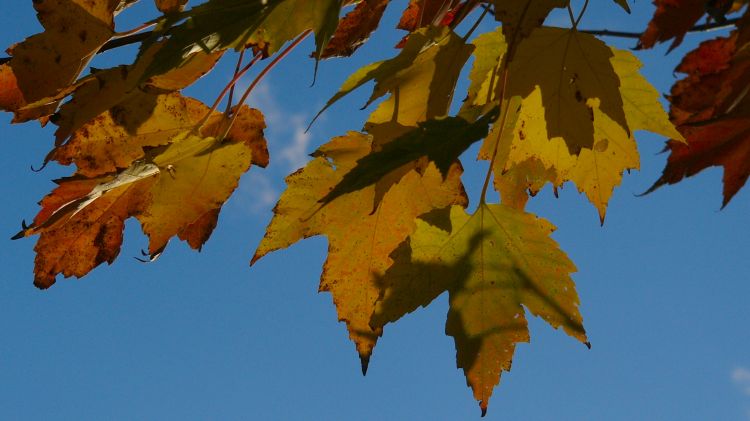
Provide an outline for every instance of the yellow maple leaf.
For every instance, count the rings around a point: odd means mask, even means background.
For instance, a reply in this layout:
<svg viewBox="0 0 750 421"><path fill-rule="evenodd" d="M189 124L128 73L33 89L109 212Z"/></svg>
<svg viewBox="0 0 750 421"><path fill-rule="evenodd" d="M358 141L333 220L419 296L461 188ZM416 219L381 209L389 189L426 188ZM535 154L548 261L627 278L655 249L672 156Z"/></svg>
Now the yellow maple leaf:
<svg viewBox="0 0 750 421"><path fill-rule="evenodd" d="M537 87L541 90L543 105L542 111L546 121L549 138L562 137L572 154L576 154L583 148L592 148L594 141L594 129L592 109L595 105L612 120L618 124L629 134L620 91L620 82L611 61L613 54L607 45L593 36L569 29L543 27L537 29L527 38L521 42L508 70L508 81L502 96L507 98L515 96L528 97ZM502 93L503 85L498 83L498 91Z"/></svg>
<svg viewBox="0 0 750 421"><path fill-rule="evenodd" d="M617 79L617 94L626 123L625 127L604 112L600 98L590 98L586 101L587 115L586 122L592 130L592 147L580 149L577 154L571 153L569 142L562 136L555 136L550 128L550 121L556 121L559 127L561 115L551 117L544 98L547 85L542 83L523 97L515 124L504 131L496 124L481 149L479 158L490 160L497 147L494 165L494 185L502 195L503 203L522 208L526 204L525 191L533 195L549 181L556 188L568 181L574 182L579 190L585 194L598 210L600 219L604 218L608 202L613 190L620 183L623 171L640 168L636 143L630 130L648 130L668 137L679 136L660 103L658 93L639 73L640 63L631 53L607 47L610 65ZM511 65L508 70L508 87L505 92L499 92L498 70L507 47L500 32L496 31L479 37L476 41L476 61L471 73L468 100L464 105L462 112L498 101L496 95L503 93L506 99L519 90L512 88L515 73L520 69ZM562 29L542 28L542 39L558 41ZM581 74L572 82L589 85ZM569 88L564 83L562 88L555 88L558 93ZM517 60L524 56L520 51ZM533 42L536 35L528 39Z"/></svg>
<svg viewBox="0 0 750 421"><path fill-rule="evenodd" d="M415 217L432 210L455 204L465 204L466 198L460 181L461 167L455 164L446 176L445 181L435 166L430 164L421 174L411 168L388 190L373 210L376 188L372 186L341 196L321 208L319 201L354 167L357 160L372 150L372 137L356 132L351 132L345 136L334 138L315 153L316 158L287 178L287 188L274 209L274 216L253 258L253 263L268 253L288 246L304 238L316 235L326 235L329 241L328 256L321 275L320 290L331 292L340 320L346 322L350 338L355 344L365 371L375 344L383 329L370 329L369 320L380 292L374 279L391 265L390 253L415 229Z"/></svg>
<svg viewBox="0 0 750 421"><path fill-rule="evenodd" d="M474 47L466 43L449 28L431 26L416 31L410 35L404 47L396 57L364 66L351 75L317 115L319 115L338 100L368 82L375 80L373 91L365 106L366 107L382 96L390 93L390 97L381 103L368 119L365 129L375 137L376 144L387 143L415 126L420 122L446 115L450 106L455 85L461 70L471 53Z"/></svg>
<svg viewBox="0 0 750 421"><path fill-rule="evenodd" d="M495 18L502 23L502 27L503 33L510 43L514 44L518 42L523 38L528 37L534 29L542 25L548 14L555 8L565 7L569 4L569 0L519 0L513 1L493 0L495 14Z"/></svg>
<svg viewBox="0 0 750 421"><path fill-rule="evenodd" d="M445 333L455 338L458 367L464 370L467 380L484 413L493 390L498 383L503 370L509 371L516 343L530 341L524 306L533 314L542 318L555 328L562 327L567 334L587 344L586 337L578 307L579 301L570 273L577 269L549 236L554 229L551 224L530 214L502 205L489 205L482 203L473 215L468 215L461 206L452 206L447 215L419 220L415 231L406 242L393 253L394 264L378 281L383 292L370 323L375 329L397 320L421 306L425 306L444 292L448 292L450 305Z"/></svg>

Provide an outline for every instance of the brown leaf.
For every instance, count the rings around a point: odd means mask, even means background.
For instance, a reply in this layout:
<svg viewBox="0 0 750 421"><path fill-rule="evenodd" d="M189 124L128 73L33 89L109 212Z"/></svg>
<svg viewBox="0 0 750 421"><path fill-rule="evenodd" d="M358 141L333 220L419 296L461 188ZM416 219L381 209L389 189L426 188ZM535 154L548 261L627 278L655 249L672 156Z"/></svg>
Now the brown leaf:
<svg viewBox="0 0 750 421"><path fill-rule="evenodd" d="M707 0L654 0L653 2L657 8L646 30L642 35L638 43L637 48L652 48L656 43L675 38L669 49L670 51L680 45L685 35L706 12Z"/></svg>
<svg viewBox="0 0 750 421"><path fill-rule="evenodd" d="M182 11L184 7L188 0L155 0L156 6L158 10L165 14L174 13Z"/></svg>
<svg viewBox="0 0 750 421"><path fill-rule="evenodd" d="M54 112L56 103L40 105L31 109L19 110L23 106L54 95L60 90L73 83L99 48L110 39L114 32L114 12L120 4L120 0L89 1L85 0L35 0L34 5L45 32L32 36L10 48L8 52L12 57L9 62L0 66L0 82L3 86L3 92L0 96L0 108L15 113L14 122L21 122L46 116Z"/></svg>
<svg viewBox="0 0 750 421"><path fill-rule="evenodd" d="M339 24L334 34L321 54L321 58L340 57L349 56L367 40L372 32L376 29L388 4L388 0L363 0L358 3L356 7L340 20Z"/></svg>
<svg viewBox="0 0 750 421"><path fill-rule="evenodd" d="M674 85L670 99L672 120L686 140L687 145L671 140L666 144L671 153L662 175L651 188L649 192L665 184L674 184L711 166L724 166L723 206L727 205L732 198L744 185L750 175L750 97L748 93L750 82L750 55L747 50L750 45L750 12L746 12L736 31L728 37L707 41L686 56L676 70L689 75Z"/></svg>
<svg viewBox="0 0 750 421"><path fill-rule="evenodd" d="M192 99L181 100L171 93L165 98L157 98L157 102L166 104L158 117L171 129L157 130L165 139L160 142L152 132L141 139L142 143L127 154L117 158L106 155L101 168L88 164L87 160L74 158L76 162L87 162L83 167L88 174L102 172L107 168L131 161L129 166L114 173L86 176L81 173L57 182L61 185L41 202L42 208L31 226L23 230L17 237L41 234L36 249L35 285L45 289L53 284L57 274L81 277L103 262L112 262L119 252L124 220L130 217L138 218L149 239L149 254L154 257L162 252L170 238L176 235L198 250L207 239L216 224L220 208L236 187L240 176L253 164L266 165L268 157L262 132L264 125L260 112L244 107L239 110L237 121L223 141L215 137L225 130L226 120L219 114L214 115L197 135L186 129L177 134L172 133L185 116L169 115L170 101L200 110L193 113L192 118L199 119L209 111ZM91 124L98 127L79 132L82 149L95 154L101 149L84 137L114 131L117 121L104 119ZM176 118L178 122L166 123L171 118ZM131 152L140 147L140 154ZM101 158L90 154L92 160Z"/></svg>

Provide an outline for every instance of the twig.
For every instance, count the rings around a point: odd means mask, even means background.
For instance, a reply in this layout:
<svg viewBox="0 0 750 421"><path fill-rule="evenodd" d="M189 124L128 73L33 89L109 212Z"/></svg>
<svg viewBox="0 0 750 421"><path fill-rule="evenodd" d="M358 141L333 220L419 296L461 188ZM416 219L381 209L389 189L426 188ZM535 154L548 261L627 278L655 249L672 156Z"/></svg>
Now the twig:
<svg viewBox="0 0 750 421"><path fill-rule="evenodd" d="M312 32L309 28L301 34L290 44L286 48L276 55L276 57L262 70L245 91L237 104L237 108L238 110L244 103L249 95L257 85L272 68L302 42ZM237 118L240 113L236 112L232 116L222 134L217 138L220 143L228 134Z"/></svg>
<svg viewBox="0 0 750 421"><path fill-rule="evenodd" d="M689 34L706 32L730 28L736 25L740 20L740 18L734 18L732 19L728 19L723 22L712 22L694 26L686 32ZM581 32L599 36L604 36L639 39L643 33L637 32L613 31L605 29L601 30L578 30Z"/></svg>

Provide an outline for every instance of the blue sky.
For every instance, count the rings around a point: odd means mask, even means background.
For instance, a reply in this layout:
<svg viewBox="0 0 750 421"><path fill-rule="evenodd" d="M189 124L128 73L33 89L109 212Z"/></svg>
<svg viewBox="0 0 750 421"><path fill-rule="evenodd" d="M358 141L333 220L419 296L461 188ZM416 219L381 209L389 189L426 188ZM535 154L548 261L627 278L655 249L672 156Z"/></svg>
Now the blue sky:
<svg viewBox="0 0 750 421"><path fill-rule="evenodd" d="M407 2L400 0L390 5L382 29L353 59L322 62L316 85L311 87L313 64L307 57L313 46L310 39L279 65L252 96L249 103L265 112L272 163L267 170L251 169L222 212L218 228L199 255L175 240L156 263L142 264L133 259L147 243L135 221L129 221L120 258L110 267L101 267L82 280L61 280L45 293L32 286L34 240L0 240L3 274L0 284L0 404L3 419L402 419L449 420L477 418L480 412L456 365L452 339L443 335L447 301L445 296L388 328L375 350L367 377L361 377L358 359L328 295L316 292L326 248L325 238L314 238L268 256L251 269L248 262L263 233L286 174L304 164L308 154L328 138L361 127L368 113L357 111L369 94L366 87L336 104L305 134L304 127L350 72L367 63L389 57L400 33L390 29ZM512 371L504 375L490 403L488 419L560 420L701 419L750 419L750 306L749 191L743 190L721 211L721 169L715 168L644 197L635 197L656 181L664 165L663 138L639 132L642 171L627 175L612 199L603 229L594 208L569 185L557 200L547 188L531 201L529 209L559 226L554 237L580 269L575 275L591 350L530 316L532 343L518 345ZM0 157L5 179L0 194L7 202L0 210L0 231L7 239L38 211L35 203L52 188L51 179L70 174L70 169L51 166L40 173L31 172L52 145L52 130L32 124L9 126L10 115L0 115L0 137L7 151ZM605 1L594 1L580 27L638 31L653 11L649 1L635 0L631 17ZM676 80L672 70L681 56L705 36L694 35L668 56L665 46L637 54L645 63L644 73L662 93ZM39 29L30 2L15 0L0 13L0 44L11 45ZM231 75L232 57L187 93L210 103ZM474 203L487 163L474 163L471 149L464 158L468 169L465 179ZM118 30L129 28L156 13L150 1L146 1L121 15ZM103 68L129 59L106 53L93 65ZM632 40L606 39L622 49L634 46ZM567 24L567 14L554 14L550 23Z"/></svg>

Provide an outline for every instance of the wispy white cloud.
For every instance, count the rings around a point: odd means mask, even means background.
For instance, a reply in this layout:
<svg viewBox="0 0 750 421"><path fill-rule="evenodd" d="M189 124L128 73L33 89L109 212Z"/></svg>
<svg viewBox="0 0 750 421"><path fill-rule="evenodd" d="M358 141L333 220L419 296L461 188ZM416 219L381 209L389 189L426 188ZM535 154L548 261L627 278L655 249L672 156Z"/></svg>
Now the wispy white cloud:
<svg viewBox="0 0 750 421"><path fill-rule="evenodd" d="M252 213L259 214L265 214L269 212L277 200L280 194L274 187L269 177L265 173L254 168L243 179L239 192L238 199L241 205Z"/></svg>
<svg viewBox="0 0 750 421"><path fill-rule="evenodd" d="M273 164L277 163L276 159L286 164L284 171L294 170L303 166L310 159L308 158L311 136L306 130L310 117L307 113L284 111L274 97L271 89L272 83L267 78L255 88L248 101L251 106L259 108L263 112L267 124L266 137L269 141L269 147Z"/></svg>
<svg viewBox="0 0 750 421"><path fill-rule="evenodd" d="M290 115L290 124L288 128L292 132L291 141L288 145L282 148L279 152L280 157L288 163L291 169L296 169L301 167L309 160L308 151L310 140L310 135L306 131L306 124L307 118L301 114Z"/></svg>
<svg viewBox="0 0 750 421"><path fill-rule="evenodd" d="M731 376L732 381L742 390L742 392L748 396L750 396L750 369L743 367L737 367L732 370L730 377Z"/></svg>

